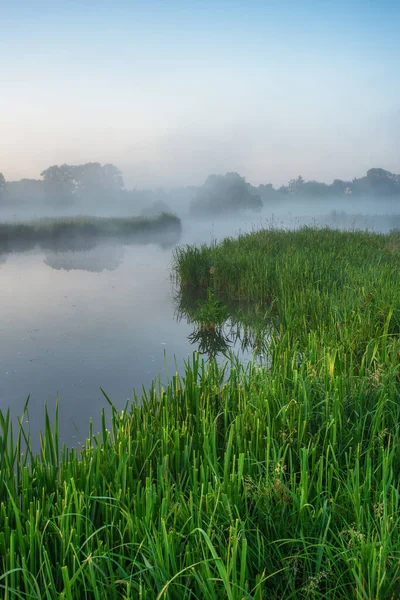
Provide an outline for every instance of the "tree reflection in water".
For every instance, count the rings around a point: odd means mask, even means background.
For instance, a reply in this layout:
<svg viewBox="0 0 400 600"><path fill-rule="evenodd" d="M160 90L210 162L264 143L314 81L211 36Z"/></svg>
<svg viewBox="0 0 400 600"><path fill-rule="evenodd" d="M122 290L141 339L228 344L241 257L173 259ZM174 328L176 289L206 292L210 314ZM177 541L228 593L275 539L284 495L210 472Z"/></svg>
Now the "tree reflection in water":
<svg viewBox="0 0 400 600"><path fill-rule="evenodd" d="M56 270L83 270L91 272L113 271L122 263L124 256L124 247L119 245L100 245L94 248L81 251L75 250L54 252L48 254L44 260L45 264Z"/></svg>

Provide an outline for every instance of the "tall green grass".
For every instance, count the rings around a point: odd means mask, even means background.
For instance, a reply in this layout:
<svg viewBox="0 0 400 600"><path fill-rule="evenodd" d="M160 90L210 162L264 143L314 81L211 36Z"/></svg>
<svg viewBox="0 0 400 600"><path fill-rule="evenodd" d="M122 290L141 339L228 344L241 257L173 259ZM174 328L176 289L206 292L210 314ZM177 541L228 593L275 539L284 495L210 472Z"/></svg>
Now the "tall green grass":
<svg viewBox="0 0 400 600"><path fill-rule="evenodd" d="M223 300L232 314L246 322L252 319L259 324L274 324L279 336L289 335L292 341L305 348L308 344L310 336L314 336L324 346L338 347L346 354L360 358L368 341L384 332L387 324L387 334L399 334L400 325L400 232L394 232L387 236L360 231L350 232L306 227L297 231L262 230L234 239L228 238L218 245L180 247L175 252L174 265L179 283L179 300L182 309L196 319L196 313L193 309L193 300L211 290L217 300Z"/></svg>
<svg viewBox="0 0 400 600"><path fill-rule="evenodd" d="M244 366L234 360L222 367L193 355L181 375L176 374L165 387L158 384L120 412L113 407L111 424L108 428L104 413L101 432L90 431L83 452L59 447L57 412L53 424L46 411L40 454L33 455L24 415L14 433L9 413L0 415L0 582L2 598L186 599L231 600L277 598L398 599L400 591L400 343L398 335L397 238L354 235L360 252L355 256L351 233L344 245L336 232L301 231L297 238L280 232L280 252L276 249L275 260L285 268L270 279L253 256L246 268L257 303L256 275L276 283L274 289L260 281L276 320L276 332L270 332L270 367ZM245 280L238 267L234 277L222 279L223 252L219 248L203 249L197 268L204 271L205 280L181 279L186 288L212 285L214 290L238 295ZM325 299L324 311L314 295L312 303L302 295L315 287ZM336 260L330 260L331 244L314 249L317 240L326 240L332 234ZM293 281L301 261L314 285L306 287L307 277ZM357 292L362 270L369 274L359 301ZM315 280L316 264L336 266L335 275L323 269ZM339 322L326 312L334 306L346 316ZM297 318L298 303L311 311L305 320ZM225 255L228 266L236 246L231 240ZM185 259L193 257L190 249L179 255L183 274ZM375 296L367 301L368 284L375 282ZM285 248L294 247L289 261ZM245 241L251 249L251 236Z"/></svg>

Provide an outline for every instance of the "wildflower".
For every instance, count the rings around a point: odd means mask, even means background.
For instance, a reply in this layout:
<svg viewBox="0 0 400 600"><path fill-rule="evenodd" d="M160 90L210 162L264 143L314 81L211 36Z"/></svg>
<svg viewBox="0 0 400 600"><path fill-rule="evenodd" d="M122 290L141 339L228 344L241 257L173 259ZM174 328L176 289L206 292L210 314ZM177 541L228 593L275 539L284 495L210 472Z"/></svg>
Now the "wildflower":
<svg viewBox="0 0 400 600"><path fill-rule="evenodd" d="M319 586L322 581L327 578L328 574L327 570L322 569L318 574L310 578L308 583L306 587L306 596L309 597L315 597L318 591Z"/></svg>
<svg viewBox="0 0 400 600"><path fill-rule="evenodd" d="M346 530L342 530L340 533L345 537L349 538L349 540L347 546L347 551L348 549L349 551L352 546L354 540L358 540L356 541L361 542L364 540L364 534L356 529L356 526L354 522L350 527L350 528Z"/></svg>
<svg viewBox="0 0 400 600"><path fill-rule="evenodd" d="M280 459L276 464L274 471L279 474L283 473L286 469L286 465L283 464L283 459Z"/></svg>

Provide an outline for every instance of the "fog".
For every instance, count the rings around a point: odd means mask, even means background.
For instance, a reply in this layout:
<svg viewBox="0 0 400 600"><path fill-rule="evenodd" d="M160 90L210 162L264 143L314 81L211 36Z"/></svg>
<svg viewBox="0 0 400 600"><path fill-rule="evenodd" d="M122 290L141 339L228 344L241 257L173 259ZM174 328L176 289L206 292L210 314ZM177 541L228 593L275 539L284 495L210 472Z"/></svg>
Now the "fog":
<svg viewBox="0 0 400 600"><path fill-rule="evenodd" d="M85 0L2 2L0 51L4 59L0 77L0 170L8 181L36 178L48 165L111 161L123 170L128 189L173 188L201 185L209 174L237 171L256 187L269 179L278 187L300 172L305 178L327 181L357 177L376 165L395 171L398 167L398 144L400 127L398 62L399 48L398 24L399 8L394 2L282 2L228 2L221 0L198 3L118 0Z"/></svg>
<svg viewBox="0 0 400 600"><path fill-rule="evenodd" d="M239 173L212 174L206 177L202 185L186 187L141 189L137 187L129 188L125 183L123 174L119 168L109 163L103 164L91 162L79 165L53 165L44 170L37 179L22 179L18 181L8 181L0 174L0 222L13 222L35 220L45 217L67 217L81 215L88 215L100 217L129 217L133 216L152 217L162 213L175 213L182 221L189 241L188 232L191 231L193 241L197 240L196 227L201 231L205 223L221 221L220 226L225 222L227 234L231 235L242 224L251 221L258 226L269 224L278 227L294 227L306 224L325 224L334 226L387 229L399 226L395 216L400 212L400 176L380 167L370 168L364 176L347 181L336 179L330 183L305 180L301 175L289 180L285 185L278 186L268 181L255 186Z"/></svg>
<svg viewBox="0 0 400 600"><path fill-rule="evenodd" d="M174 282L171 278L174 248L178 245L209 243L264 227L291 228L313 225L387 232L400 226L400 177L382 168L371 168L364 176L347 181L335 180L331 183L308 181L298 176L279 186L268 181L257 186L236 172L209 174L200 186L144 189L128 186L120 169L110 164L86 163L53 165L33 180L6 181L0 177L0 277L3 291L0 299L2 347L0 351L0 411L12 407L13 417L21 414L26 398L30 393L30 425L33 438L39 440L44 400L52 411L58 392L60 416L60 437L71 446L85 440L90 417L96 431L100 426L101 408L107 404L100 391L102 386L118 408L123 408L127 399L159 377L164 384L176 368L181 369L191 352L197 349L207 357L213 350L222 361L228 349L238 353L243 361L251 358L251 351L230 328L221 339L204 339L202 330L180 309ZM144 224L155 218L158 224L151 236L145 225L142 234L131 239L124 234L112 238L87 232L97 226L90 217L104 217L100 229L116 217L122 217L122 227L128 226L131 216L141 216ZM181 221L166 216L156 217L165 212L175 213ZM174 224L170 236L167 230L168 222ZM43 227L36 222L45 216ZM78 216L89 215L89 221Z"/></svg>

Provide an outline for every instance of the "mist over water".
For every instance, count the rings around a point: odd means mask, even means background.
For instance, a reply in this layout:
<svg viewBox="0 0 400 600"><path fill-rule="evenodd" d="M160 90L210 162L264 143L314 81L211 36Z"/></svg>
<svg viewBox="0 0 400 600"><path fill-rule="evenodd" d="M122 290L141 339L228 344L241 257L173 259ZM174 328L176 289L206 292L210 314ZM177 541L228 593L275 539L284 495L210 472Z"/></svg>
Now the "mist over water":
<svg viewBox="0 0 400 600"><path fill-rule="evenodd" d="M1 410L11 407L13 414L20 414L26 397L30 394L31 431L37 435L42 426L41 417L45 400L50 408L59 394L61 437L70 444L85 437L90 417L94 417L95 427L99 427L101 407L106 404L99 387L104 388L118 407L122 407L134 388L140 393L142 384L147 388L158 373L164 374L164 349L167 353L167 365L172 375L175 371L174 356L186 356L191 348L187 340L190 328L175 322L169 275L170 252L155 246L119 248L107 246L84 252L12 254L1 268L2 289L1 306L2 316L0 362ZM79 427L79 434L75 429L73 422Z"/></svg>
<svg viewBox="0 0 400 600"><path fill-rule="evenodd" d="M211 243L266 227L293 229L308 225L387 232L400 226L399 197L365 195L361 197L344 194L322 198L273 193L271 201L261 200L263 189L254 188L236 173L225 176L210 176L202 187L171 190L117 191L113 197L87 195L52 204L44 199L19 196L19 202L6 201L0 208L0 222L13 224L36 222L44 217L49 221L82 216L130 218L134 215L151 218L163 212L174 212L181 220L181 233L169 237L147 235L129 245L123 240L84 237L74 238L67 228L62 237L52 237L50 242L27 241L23 234L13 240L0 239L1 320L0 325L0 409L19 416L29 394L30 426L33 440L39 440L44 402L52 410L58 393L61 441L73 445L81 443L88 433L89 419L93 419L94 432L100 428L102 407L109 410L100 388L104 389L117 408L122 409L135 390L138 395L159 377L164 384L200 344L192 324L178 313L175 288L171 276L174 247L178 245ZM241 349L239 340L227 336L228 346L244 360L251 359L251 351ZM216 356L224 361L224 352Z"/></svg>

